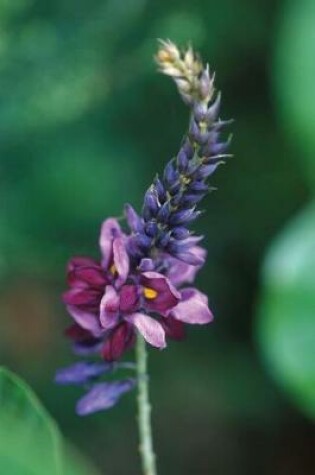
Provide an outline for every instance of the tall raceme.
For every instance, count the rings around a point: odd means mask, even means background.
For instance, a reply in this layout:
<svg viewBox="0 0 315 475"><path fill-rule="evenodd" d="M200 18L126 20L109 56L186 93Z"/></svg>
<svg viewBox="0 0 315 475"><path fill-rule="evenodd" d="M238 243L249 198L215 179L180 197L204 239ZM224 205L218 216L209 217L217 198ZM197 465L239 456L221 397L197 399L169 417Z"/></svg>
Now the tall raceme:
<svg viewBox="0 0 315 475"><path fill-rule="evenodd" d="M226 153L230 142L220 139L221 130L230 122L219 120L220 94L215 94L213 77L190 47L182 53L173 43L161 41L156 60L161 72L172 77L184 102L190 109L190 121L188 131L177 155L168 162L161 177L157 176L146 192L141 213L137 213L129 204L125 205L125 214L129 232L124 231L115 218L108 218L102 224L99 242L101 259L96 261L87 257L76 257L70 260L67 271L69 289L62 296L74 323L66 330L66 334L73 342L73 351L81 357L97 356L99 361L91 360L81 361L57 371L56 380L59 384L75 384L85 386L86 392L77 405L77 413L84 415L112 407L122 395L138 384L138 402L140 449L144 475L156 475L151 433L145 342L157 348L166 348L168 338L178 340L184 337L185 324L207 324L213 320L206 295L191 286L198 271L205 262L206 251L198 245L202 238L194 235L190 227L201 211L197 208L202 198L211 190L208 180L218 166L230 156ZM123 354L137 342L136 365L120 361ZM135 371L136 375L117 380L104 381L103 377L116 371Z"/></svg>
<svg viewBox="0 0 315 475"><path fill-rule="evenodd" d="M188 105L191 111L189 130L176 157L170 160L165 167L162 177L157 176L145 194L141 217L136 216L133 210L127 207L127 215L133 213L133 219L128 220L134 236L130 241L130 253L138 259L145 256L158 256L157 250L165 252L183 261L195 265L203 262L192 250L195 245L202 238L193 236L188 227L202 213L196 208L200 201L211 189L207 181L219 165L223 163L230 155L226 154L230 140L220 141L220 132L231 121L221 121L218 117L221 97L218 93L214 100L214 76L210 75L208 66L204 67L190 47L182 55L174 43L162 41L156 59L161 72L172 77L184 102Z"/></svg>

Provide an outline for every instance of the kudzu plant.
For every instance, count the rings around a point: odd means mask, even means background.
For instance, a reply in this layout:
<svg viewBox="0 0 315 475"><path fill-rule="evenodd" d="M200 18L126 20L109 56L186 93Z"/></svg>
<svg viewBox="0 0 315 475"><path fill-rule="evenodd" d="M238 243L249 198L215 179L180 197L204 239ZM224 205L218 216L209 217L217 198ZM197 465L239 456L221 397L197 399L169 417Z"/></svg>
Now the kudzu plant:
<svg viewBox="0 0 315 475"><path fill-rule="evenodd" d="M99 262L87 257L75 257L70 260L67 270L68 289L62 297L73 322L65 332L72 342L74 352L84 360L56 372L56 383L82 385L86 392L77 403L76 410L79 416L110 408L115 405L123 394L138 386L138 418L141 460L144 475L156 475L156 466L151 429L146 348L146 342L157 349L164 349L169 339L180 340L184 338L184 324L209 324L213 319L206 295L192 286L197 273L206 262L206 250L199 245L202 237L194 234L191 227L201 212L198 208L199 203L212 188L208 181L219 165L225 162L230 156L227 152L230 140L221 139L223 128L231 122L219 119L220 94L215 92L213 75L190 46L183 52L171 41L161 41L155 58L160 71L174 80L181 98L190 110L189 127L177 155L167 163L161 176L157 175L145 193L141 212L137 213L129 203L124 206L125 225L123 229L116 218L110 217L103 222L100 233L99 244L101 256ZM136 345L136 363L121 361L122 355ZM130 370L131 378L113 379L112 373L119 374L120 369Z"/></svg>

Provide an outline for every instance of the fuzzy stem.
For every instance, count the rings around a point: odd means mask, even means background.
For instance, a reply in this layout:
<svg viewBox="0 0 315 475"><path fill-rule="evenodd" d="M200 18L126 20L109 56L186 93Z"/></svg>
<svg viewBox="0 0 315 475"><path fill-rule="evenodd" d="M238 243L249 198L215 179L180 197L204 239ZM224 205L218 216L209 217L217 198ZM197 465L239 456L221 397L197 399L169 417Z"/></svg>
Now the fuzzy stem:
<svg viewBox="0 0 315 475"><path fill-rule="evenodd" d="M147 369L147 360L146 343L141 334L137 335L136 354L136 359L138 383L138 419L139 441L139 448L141 459L143 475L156 475L156 469L155 456L153 448L151 421L150 412L151 414L151 406L149 400L148 380Z"/></svg>

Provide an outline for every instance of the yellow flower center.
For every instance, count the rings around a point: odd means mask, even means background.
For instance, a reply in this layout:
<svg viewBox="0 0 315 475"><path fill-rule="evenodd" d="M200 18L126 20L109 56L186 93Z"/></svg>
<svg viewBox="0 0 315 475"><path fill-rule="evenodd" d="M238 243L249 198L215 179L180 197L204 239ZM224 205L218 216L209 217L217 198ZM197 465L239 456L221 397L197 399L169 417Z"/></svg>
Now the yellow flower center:
<svg viewBox="0 0 315 475"><path fill-rule="evenodd" d="M154 299L156 298L158 294L155 290L150 288L144 287L144 294L145 298L149 299L152 300L150 299Z"/></svg>
<svg viewBox="0 0 315 475"><path fill-rule="evenodd" d="M112 275L118 274L117 273L117 269L115 265L116 264L113 264L111 265L109 270Z"/></svg>

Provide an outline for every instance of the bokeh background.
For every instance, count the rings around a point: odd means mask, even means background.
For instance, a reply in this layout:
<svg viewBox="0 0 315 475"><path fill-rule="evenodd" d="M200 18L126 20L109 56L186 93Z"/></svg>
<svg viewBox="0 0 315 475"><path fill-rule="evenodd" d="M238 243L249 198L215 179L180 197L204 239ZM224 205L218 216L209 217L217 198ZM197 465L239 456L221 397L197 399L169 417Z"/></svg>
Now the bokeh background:
<svg viewBox="0 0 315 475"><path fill-rule="evenodd" d="M198 286L208 294L216 319L209 328L190 328L185 343L171 343L165 352L150 350L151 390L155 439L160 473L190 475L310 475L315 473L315 430L312 421L315 413L315 207L312 201L315 191L315 4L313 0L238 0L198 0L191 2L180 0L0 0L0 362L15 371L32 385L66 437L106 475L139 474L134 396L130 394L112 411L81 419L74 414L74 404L81 390L57 387L53 383L54 370L75 360L62 333L69 321L59 297L65 285L65 262L74 254L98 255L97 243L100 224L108 215L120 215L123 203L129 200L139 209L144 191L157 171L175 154L188 123L188 111L179 99L174 84L157 73L152 59L158 37L171 39L185 46L190 40L216 72L217 88L223 92L222 118L234 117L232 150L236 156L213 177L212 184L219 188L202 203L207 212L198 222L198 232L205 234L210 259L198 278Z"/></svg>

